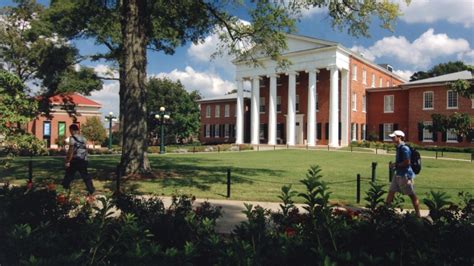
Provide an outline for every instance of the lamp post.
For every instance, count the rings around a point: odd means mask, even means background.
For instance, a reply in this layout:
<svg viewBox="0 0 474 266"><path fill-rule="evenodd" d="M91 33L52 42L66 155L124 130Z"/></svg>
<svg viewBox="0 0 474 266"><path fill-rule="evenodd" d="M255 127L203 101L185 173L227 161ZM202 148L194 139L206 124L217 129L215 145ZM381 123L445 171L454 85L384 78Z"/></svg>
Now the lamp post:
<svg viewBox="0 0 474 266"><path fill-rule="evenodd" d="M110 150L112 147L112 121L117 118L113 115L113 112L109 112L109 115L104 117L106 118L105 119L109 121L109 142L108 149Z"/></svg>
<svg viewBox="0 0 474 266"><path fill-rule="evenodd" d="M155 114L155 118L160 122L161 126L160 131L161 131L160 142L160 154L164 154L165 153L164 144L164 124L165 120L169 120L170 118L170 116L169 115L165 113L165 107L160 107L158 114Z"/></svg>

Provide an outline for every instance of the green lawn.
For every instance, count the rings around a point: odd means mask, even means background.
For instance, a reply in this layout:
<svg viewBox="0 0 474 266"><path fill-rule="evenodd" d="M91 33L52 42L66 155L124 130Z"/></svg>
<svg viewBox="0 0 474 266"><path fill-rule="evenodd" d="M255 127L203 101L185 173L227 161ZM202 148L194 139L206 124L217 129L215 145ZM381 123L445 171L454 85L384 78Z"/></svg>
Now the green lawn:
<svg viewBox="0 0 474 266"><path fill-rule="evenodd" d="M356 178L357 173L368 179L371 175L371 162L377 162L377 180L388 185L388 162L394 159L392 155L380 155L352 152L330 152L323 150L276 150L278 151L207 153L154 155L150 156L151 165L155 171L155 178L142 181L129 181L126 185L134 185L140 192L167 195L174 193L189 193L202 198L225 198L226 188L227 169L231 169L232 179L231 199L269 201L277 201L281 186L285 184L292 184L297 191L303 191L303 187L298 181L304 178L309 165L320 165L323 171L323 179L329 183L332 194L331 200L347 204L355 204ZM416 179L416 190L421 199L431 189L444 191L456 199L459 191L474 192L474 166L471 162L439 160L424 158L422 172ZM90 170L94 177L96 186L105 192L115 185L110 180L110 176L119 160L119 156L91 156ZM63 175L62 158L43 157L34 159L34 177L47 178L59 183ZM11 168L0 173L0 179L23 183L27 175L27 160L22 158L14 161ZM363 192L368 188L368 180L364 179L362 185ZM85 186L78 180L75 184L76 188L81 189Z"/></svg>

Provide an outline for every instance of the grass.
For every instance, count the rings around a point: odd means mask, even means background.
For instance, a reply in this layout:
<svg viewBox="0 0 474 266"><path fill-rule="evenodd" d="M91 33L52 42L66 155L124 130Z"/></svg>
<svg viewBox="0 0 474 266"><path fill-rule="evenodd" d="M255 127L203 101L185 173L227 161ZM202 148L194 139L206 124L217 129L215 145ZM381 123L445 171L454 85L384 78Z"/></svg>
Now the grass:
<svg viewBox="0 0 474 266"><path fill-rule="evenodd" d="M271 151L182 154L150 155L150 161L155 173L155 178L138 181L128 181L127 186L133 186L141 192L162 195L170 195L174 193L183 193L192 194L200 198L225 198L226 192L227 169L231 169L231 199L241 200L278 201L281 186L291 184L296 191L303 192L303 185L298 181L305 177L306 172L310 165L318 165L322 168L323 180L329 183L332 200L345 204L355 204L356 182L356 175L360 173L363 178L361 199L363 199L368 188L372 162L377 162L377 181L388 185L388 162L394 159L394 155L380 155L352 152L330 152L323 150L290 150ZM424 158L422 172L415 180L417 194L422 198L431 190L442 190L456 200L459 191L474 192L474 167L472 163L464 161L453 161ZM93 176L96 187L106 193L114 186L110 176L119 160L119 156L90 156L90 171ZM34 176L59 183L63 177L62 158L34 158ZM22 184L27 175L27 158L19 158L14 160L11 168L0 173L0 180L11 180ZM76 181L74 187L78 189L84 189L82 182ZM406 206L410 206L406 197Z"/></svg>

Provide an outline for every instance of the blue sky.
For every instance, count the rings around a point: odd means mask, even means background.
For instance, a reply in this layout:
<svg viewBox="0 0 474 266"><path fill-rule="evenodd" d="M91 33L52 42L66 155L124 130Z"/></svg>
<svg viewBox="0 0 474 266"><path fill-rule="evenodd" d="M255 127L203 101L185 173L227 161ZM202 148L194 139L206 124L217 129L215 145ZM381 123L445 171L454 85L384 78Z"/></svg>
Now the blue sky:
<svg viewBox="0 0 474 266"><path fill-rule="evenodd" d="M370 30L371 38L356 38L346 33L331 28L326 9L315 9L307 11L297 26L298 34L338 42L350 49L363 53L366 58L372 60L376 63L387 63L393 66L397 74L408 79L412 73L420 70L424 71L439 63L456 60L460 60L468 64L474 64L474 0L412 0L410 5L406 6L401 0L393 0L401 3L401 9L404 15L399 18L393 32L380 28L376 22L371 25ZM148 76L167 77L174 80L180 80L188 90L199 90L204 97L222 95L235 88L234 77L234 68L229 57L225 57L210 61L209 57L215 49L216 36L209 36L203 44L195 45L191 44L178 48L174 55L165 55L161 53L150 52L148 56ZM93 93L92 98L102 103L104 113L111 111L118 114L118 84L114 82L106 82L102 91ZM86 54L94 52L99 48L90 40L83 40L74 43L82 53ZM87 62L84 64L95 68L99 72L103 72L109 67L104 64ZM248 19L243 12L237 11L236 15L243 20ZM9 0L2 0L0 6L11 4ZM48 1L38 1L43 4Z"/></svg>

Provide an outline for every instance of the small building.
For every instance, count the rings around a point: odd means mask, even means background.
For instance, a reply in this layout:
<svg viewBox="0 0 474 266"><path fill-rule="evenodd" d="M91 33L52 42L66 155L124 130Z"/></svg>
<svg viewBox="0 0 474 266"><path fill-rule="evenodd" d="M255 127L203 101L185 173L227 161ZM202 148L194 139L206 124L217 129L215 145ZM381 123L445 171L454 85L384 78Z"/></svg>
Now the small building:
<svg viewBox="0 0 474 266"><path fill-rule="evenodd" d="M204 144L236 143L236 133L235 129L236 121L236 111L237 93L227 94L227 95L199 100L201 122L199 138L200 142ZM250 107L250 93L244 91L244 100L245 120L244 127L246 128L244 136L246 143L250 141L249 123L250 115L249 109Z"/></svg>
<svg viewBox="0 0 474 266"><path fill-rule="evenodd" d="M74 123L80 125L86 122L86 119L90 117L101 117L100 109L102 105L77 93L72 93L70 94L58 94L53 96L48 99L50 110L49 114L42 113L29 123L28 124L28 131L35 135L38 139L43 140L47 143L47 148L59 148L64 139L69 136L68 127Z"/></svg>
<svg viewBox="0 0 474 266"><path fill-rule="evenodd" d="M474 75L469 71L460 71L462 72L453 73L411 82L404 83L392 88L379 88L367 89L367 108L368 134L373 136L376 140L385 141L392 141L388 135L394 130L400 129L405 132L407 141L420 145L470 147L474 146L472 136L462 137L456 135L450 130L442 133L429 131L425 126L432 125L432 114L440 114L448 116L456 112L469 114L471 117L474 116L474 99L469 99L462 97L455 91L450 88L449 83L458 80L466 80L474 83Z"/></svg>

